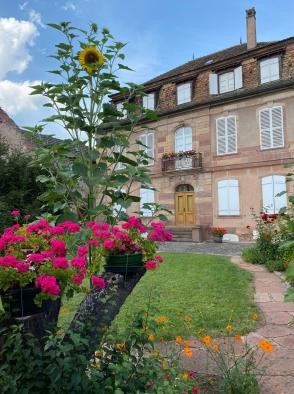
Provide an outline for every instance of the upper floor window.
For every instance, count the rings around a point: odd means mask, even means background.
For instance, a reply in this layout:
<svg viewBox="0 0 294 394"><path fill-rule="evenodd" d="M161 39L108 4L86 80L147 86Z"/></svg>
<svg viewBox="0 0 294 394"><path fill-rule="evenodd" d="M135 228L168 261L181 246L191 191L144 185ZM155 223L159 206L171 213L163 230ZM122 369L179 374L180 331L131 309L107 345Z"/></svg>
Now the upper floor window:
<svg viewBox="0 0 294 394"><path fill-rule="evenodd" d="M217 150L217 154L220 155L236 153L237 151L237 131L236 116L232 114L231 116L223 117L216 119L216 128Z"/></svg>
<svg viewBox="0 0 294 394"><path fill-rule="evenodd" d="M185 151L192 150L192 129L189 127L182 127L177 130L175 134L175 152L180 152Z"/></svg>
<svg viewBox="0 0 294 394"><path fill-rule="evenodd" d="M278 213L283 208L287 207L287 203L286 184L286 176L270 175L272 176L262 177L262 187L263 207L264 211L271 214ZM283 192L285 193L281 195L277 195Z"/></svg>
<svg viewBox="0 0 294 394"><path fill-rule="evenodd" d="M119 112L121 112L122 116L121 115L122 119L128 118L127 117L127 111L124 107L123 103L121 102L117 104L116 103L116 107Z"/></svg>
<svg viewBox="0 0 294 394"><path fill-rule="evenodd" d="M148 156L148 165L153 165L154 163L154 132L150 133L143 134L139 137L139 141L144 145L145 145L145 152Z"/></svg>
<svg viewBox="0 0 294 394"><path fill-rule="evenodd" d="M177 103L178 105L192 101L191 100L191 84L189 81L188 83L184 83L177 86Z"/></svg>
<svg viewBox="0 0 294 394"><path fill-rule="evenodd" d="M214 73L209 74L209 91L211 95L228 92L239 89L243 87L242 66L240 66L229 72L216 74Z"/></svg>
<svg viewBox="0 0 294 394"><path fill-rule="evenodd" d="M218 214L226 216L235 216L240 215L239 198L239 181L235 179L229 179L227 180L222 180L217 183L218 193Z"/></svg>
<svg viewBox="0 0 294 394"><path fill-rule="evenodd" d="M260 73L261 83L266 83L272 81L278 80L280 72L279 67L279 57L273 57L268 59L260 61Z"/></svg>
<svg viewBox="0 0 294 394"><path fill-rule="evenodd" d="M152 216L152 210L148 208L148 205L146 206L145 204L149 204L154 203L155 199L155 194L154 190L147 189L141 188L140 191L140 211L141 211L143 216L147 216L148 217Z"/></svg>
<svg viewBox="0 0 294 394"><path fill-rule="evenodd" d="M143 97L143 107L146 109L150 110L154 110L155 108L155 93L153 92L154 93L149 93L144 96Z"/></svg>
<svg viewBox="0 0 294 394"><path fill-rule="evenodd" d="M277 107L267 108L260 110L259 115L260 135L260 139L261 149L267 149L283 147L284 145L283 117L283 110L282 106L275 106Z"/></svg>

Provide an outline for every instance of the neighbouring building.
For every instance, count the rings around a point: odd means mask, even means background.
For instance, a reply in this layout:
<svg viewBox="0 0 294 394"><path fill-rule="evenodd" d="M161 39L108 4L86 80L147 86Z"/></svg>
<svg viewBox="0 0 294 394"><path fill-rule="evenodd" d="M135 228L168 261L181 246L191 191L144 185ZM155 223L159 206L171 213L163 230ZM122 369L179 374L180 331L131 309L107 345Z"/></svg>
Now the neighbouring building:
<svg viewBox="0 0 294 394"><path fill-rule="evenodd" d="M149 162L153 185L158 191L140 190L142 203L155 201L163 203L173 211L168 224L174 227L174 233L187 239L202 240L208 236L207 231L211 226L222 226L244 239L249 237L248 225L252 224L251 208L257 213L265 210L271 213L276 213L287 204L287 194L276 195L283 191L289 192L293 186L285 180L289 170L283 165L294 162L294 37L272 42L256 42L256 27L255 8L246 11L247 27L247 42L194 60L154 78L144 84L146 95L141 102L145 108L158 110L160 118L157 122L148 121L143 124L149 129L138 137L148 148L148 153L155 159ZM123 101L123 95L113 95L113 103L120 105Z"/></svg>

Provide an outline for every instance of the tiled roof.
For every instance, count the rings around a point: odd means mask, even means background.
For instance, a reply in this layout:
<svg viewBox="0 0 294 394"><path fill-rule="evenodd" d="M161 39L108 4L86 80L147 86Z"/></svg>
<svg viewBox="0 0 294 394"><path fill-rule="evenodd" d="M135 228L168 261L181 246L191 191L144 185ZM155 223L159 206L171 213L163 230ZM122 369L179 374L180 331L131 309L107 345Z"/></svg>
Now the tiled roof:
<svg viewBox="0 0 294 394"><path fill-rule="evenodd" d="M258 42L256 48L249 50L247 48L247 43L237 45L199 58L190 61L180 66L175 68L152 79L144 83L145 86L152 83L161 81L161 80L174 77L188 72L196 71L196 70L208 65L212 68L215 63L229 59L245 53L268 45L274 43L273 41L271 42Z"/></svg>

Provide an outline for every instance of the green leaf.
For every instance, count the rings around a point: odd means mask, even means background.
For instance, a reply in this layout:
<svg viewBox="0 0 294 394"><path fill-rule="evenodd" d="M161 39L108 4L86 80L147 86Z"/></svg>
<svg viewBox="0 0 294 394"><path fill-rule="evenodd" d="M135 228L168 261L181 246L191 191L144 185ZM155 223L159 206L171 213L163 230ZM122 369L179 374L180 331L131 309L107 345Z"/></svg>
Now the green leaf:
<svg viewBox="0 0 294 394"><path fill-rule="evenodd" d="M69 221L78 222L78 217L74 212L68 211L66 212L65 212L59 216L58 217L56 223L61 223L65 221Z"/></svg>
<svg viewBox="0 0 294 394"><path fill-rule="evenodd" d="M60 26L56 24L48 23L47 26L49 26L57 30L62 31L62 30L61 26Z"/></svg>
<svg viewBox="0 0 294 394"><path fill-rule="evenodd" d="M87 166L83 163L79 162L76 161L73 165L72 170L75 175L78 175L84 178L86 178L88 174L88 170Z"/></svg>
<svg viewBox="0 0 294 394"><path fill-rule="evenodd" d="M294 300L294 287L290 287L287 291L284 298L285 302L293 302Z"/></svg>
<svg viewBox="0 0 294 394"><path fill-rule="evenodd" d="M37 175L36 181L40 182L41 183L45 183L51 180L51 178L44 175L39 175L38 177Z"/></svg>

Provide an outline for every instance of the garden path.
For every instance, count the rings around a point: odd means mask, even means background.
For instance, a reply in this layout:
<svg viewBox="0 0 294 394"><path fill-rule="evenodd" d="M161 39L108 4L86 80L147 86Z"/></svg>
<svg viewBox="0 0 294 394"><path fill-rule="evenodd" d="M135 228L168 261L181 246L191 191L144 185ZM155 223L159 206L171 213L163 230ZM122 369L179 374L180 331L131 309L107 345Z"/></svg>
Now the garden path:
<svg viewBox="0 0 294 394"><path fill-rule="evenodd" d="M268 272L265 267L244 262L239 256L234 256L230 260L239 267L252 273L254 277L255 293L255 299L256 303L259 308L263 324L255 331L247 334L247 341L249 344L256 345L260 339L265 339L273 343L275 349L270 353L266 353L259 366L264 369L265 372L261 387L261 394L294 394L294 302L283 302L284 294L286 290L286 285L277 274ZM191 340L191 347L194 349L192 358L183 357L182 361L184 368L200 371L215 369L211 364L208 368L207 362L207 358L204 352L202 343L197 340ZM228 340L227 338L214 339L220 346Z"/></svg>
<svg viewBox="0 0 294 394"><path fill-rule="evenodd" d="M160 251L173 252L173 251L178 252L184 252L195 253L216 255L233 256L239 256L242 252L245 249L252 245L252 243L246 242L235 242L237 243L230 242L216 243L207 241L202 243L188 242L170 242L170 241L160 245Z"/></svg>

